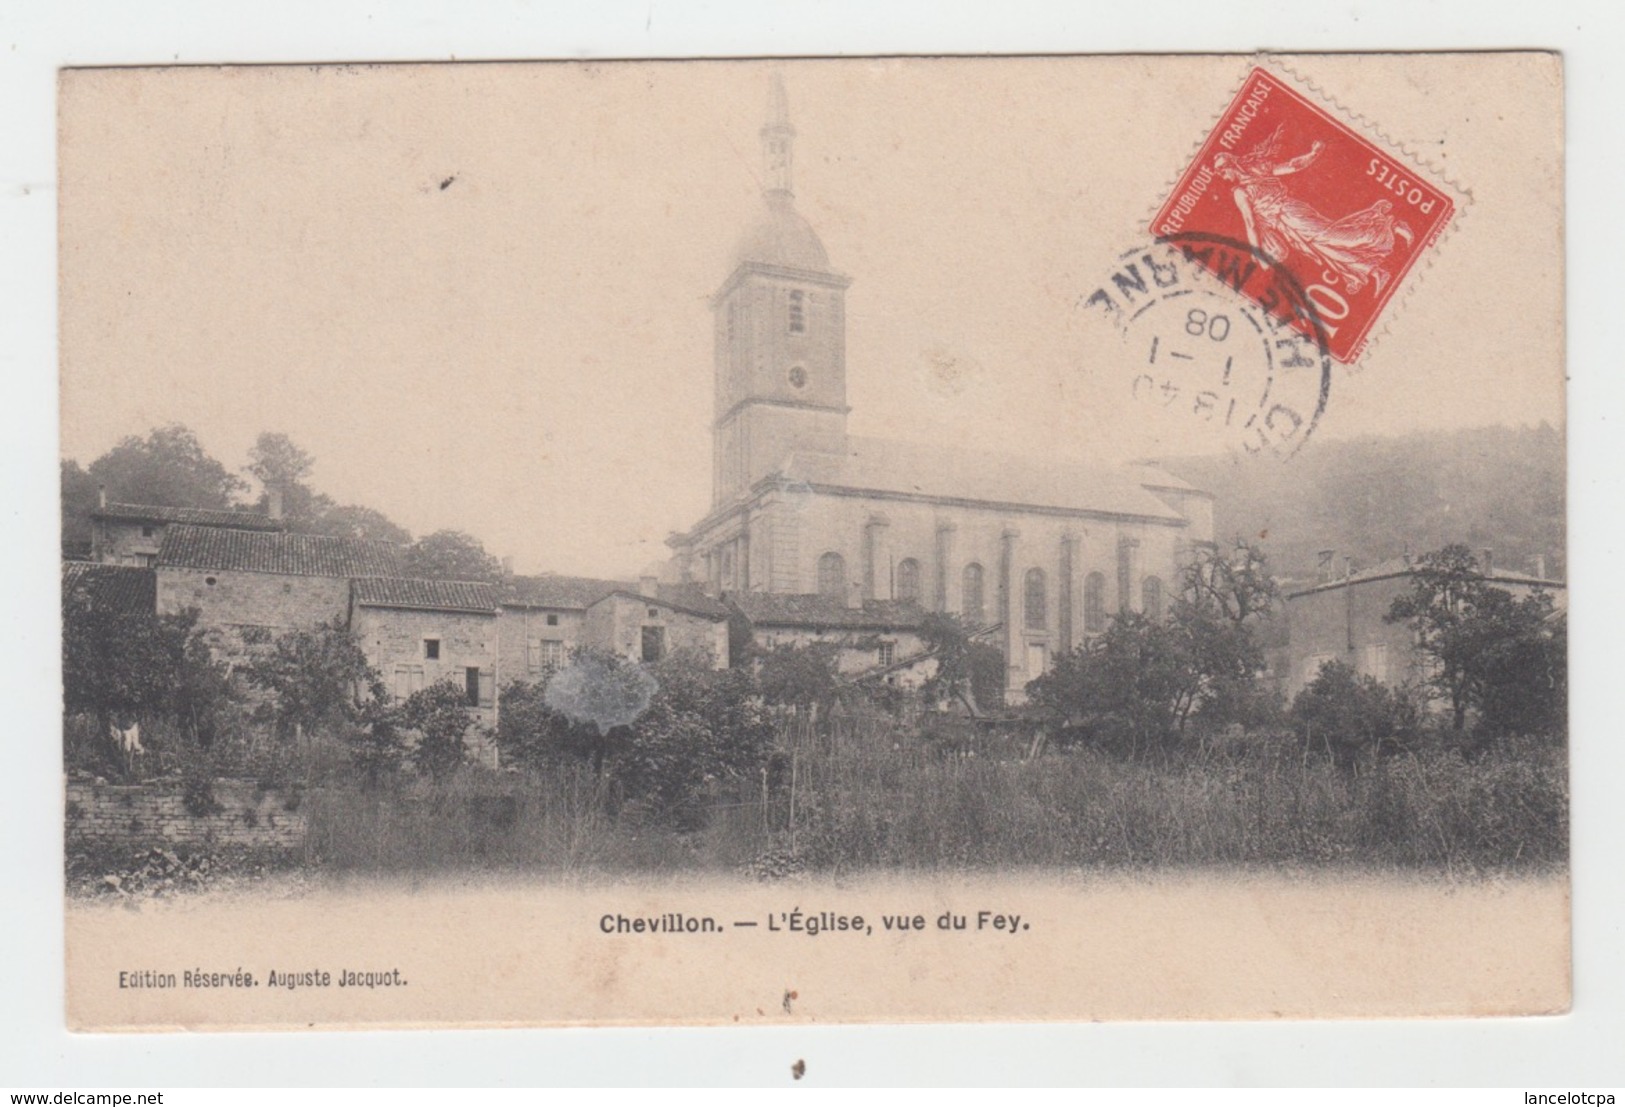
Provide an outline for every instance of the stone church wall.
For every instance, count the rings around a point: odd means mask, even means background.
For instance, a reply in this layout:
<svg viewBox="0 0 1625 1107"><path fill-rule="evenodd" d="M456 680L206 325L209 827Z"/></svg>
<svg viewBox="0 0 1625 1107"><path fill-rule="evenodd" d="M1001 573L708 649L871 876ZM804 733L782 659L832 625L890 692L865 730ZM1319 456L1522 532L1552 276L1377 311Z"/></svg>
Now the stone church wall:
<svg viewBox="0 0 1625 1107"><path fill-rule="evenodd" d="M832 551L844 559L848 584L856 583L866 598L898 600L899 564L910 558L919 565L917 601L927 608L967 615L963 572L970 563L981 565L983 586L982 622L1005 621L1001 645L1011 662L1008 686L1014 692L1038 675L1038 665L1081 643L1085 634L1084 583L1090 573L1099 572L1105 580L1105 613L1109 616L1120 610L1119 552L1128 541L1127 601L1132 610L1144 609L1146 578L1158 578L1165 611L1176 587L1182 551L1189 549L1190 528L1147 522L1082 517L993 506L961 506L873 497L813 493L779 498L757 515L751 538L751 581L770 581L774 591L809 592L817 589L819 558ZM1046 614L1041 628L1027 625L1024 602L1027 574L1033 568L1044 572ZM1001 609L1000 595L1008 550L1008 611ZM1069 536L1074 542L1069 569L1062 545ZM788 567L774 559L792 555L797 563Z"/></svg>

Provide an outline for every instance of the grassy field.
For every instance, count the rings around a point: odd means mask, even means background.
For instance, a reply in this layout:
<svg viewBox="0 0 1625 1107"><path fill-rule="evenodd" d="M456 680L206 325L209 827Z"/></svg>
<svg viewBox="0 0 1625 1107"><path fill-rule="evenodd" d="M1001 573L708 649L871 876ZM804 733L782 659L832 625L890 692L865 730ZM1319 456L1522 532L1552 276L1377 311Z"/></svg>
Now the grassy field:
<svg viewBox="0 0 1625 1107"><path fill-rule="evenodd" d="M758 778L718 781L682 811L657 811L625 801L581 764L543 773L495 772L469 767L447 782L371 792L339 782L309 794L306 862L336 872L379 873L510 868L557 873L683 872L745 874L763 878L885 870L999 871L1023 866L1124 870L1202 866L1362 868L1464 874L1559 867L1568 859L1567 768L1561 748L1549 743L1508 743L1470 760L1437 745L1340 768L1325 758L1307 756L1291 741L1236 740L1224 751L1157 761L1124 759L1089 749L1053 749L1030 759L1022 742L947 743L905 728L862 724L784 736L780 753Z"/></svg>

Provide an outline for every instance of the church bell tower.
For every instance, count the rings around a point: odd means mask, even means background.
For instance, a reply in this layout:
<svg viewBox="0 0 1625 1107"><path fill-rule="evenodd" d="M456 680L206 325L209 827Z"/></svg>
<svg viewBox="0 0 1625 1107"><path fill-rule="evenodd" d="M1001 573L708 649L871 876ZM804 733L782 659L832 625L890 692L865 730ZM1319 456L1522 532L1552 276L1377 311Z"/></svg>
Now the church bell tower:
<svg viewBox="0 0 1625 1107"><path fill-rule="evenodd" d="M763 162L763 210L736 247L732 273L712 299L715 324L714 506L725 504L780 467L792 452L842 453L845 448L846 414L844 293L850 279L832 270L824 247L812 226L795 210L792 180L794 137L783 80L775 73L771 86L767 119L760 131Z"/></svg>

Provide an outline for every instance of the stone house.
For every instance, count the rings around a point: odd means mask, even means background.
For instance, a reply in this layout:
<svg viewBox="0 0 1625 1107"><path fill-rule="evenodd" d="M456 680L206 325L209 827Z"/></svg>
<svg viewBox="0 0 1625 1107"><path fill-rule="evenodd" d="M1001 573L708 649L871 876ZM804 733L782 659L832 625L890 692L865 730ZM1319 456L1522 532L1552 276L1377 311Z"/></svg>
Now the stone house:
<svg viewBox="0 0 1625 1107"><path fill-rule="evenodd" d="M1416 568L1409 558L1394 558L1360 571L1349 571L1285 593L1286 640L1272 651L1270 662L1288 702L1317 676L1323 663L1342 660L1360 674L1394 687L1422 679L1424 659L1416 650L1412 630L1404 623L1388 623L1385 618L1394 599L1410 591ZM1560 608L1566 604L1566 585L1539 575L1496 570L1487 550L1480 563L1487 582L1520 597L1539 589L1551 594Z"/></svg>
<svg viewBox="0 0 1625 1107"><path fill-rule="evenodd" d="M163 539L169 528L178 525L213 527L252 531L281 531L282 523L272 517L251 512L117 503L107 503L104 494L99 506L91 515L91 560L98 563L150 567L156 566Z"/></svg>
<svg viewBox="0 0 1625 1107"><path fill-rule="evenodd" d="M349 620L351 632L395 699L403 699L427 686L448 680L460 689L472 714L484 729L496 726L499 707L498 590L488 583L412 579L397 577L357 577L351 582ZM478 758L494 763L494 753L483 731L469 734L470 751Z"/></svg>
<svg viewBox="0 0 1625 1107"><path fill-rule="evenodd" d="M400 576L399 549L388 542L172 523L165 530L156 565L156 611L164 615L195 607L215 649L226 656L241 655L278 633L350 617L352 578Z"/></svg>
<svg viewBox="0 0 1625 1107"><path fill-rule="evenodd" d="M818 594L791 595L759 592L741 592L728 595L728 602L740 616L739 626L758 649L770 650L779 646L803 646L820 641L837 645L837 671L842 677L857 678L882 669L890 669L908 659L921 659L927 650L920 631L927 612L921 604L906 601L844 600Z"/></svg>
<svg viewBox="0 0 1625 1107"><path fill-rule="evenodd" d="M709 657L714 668L727 668L729 663L728 617L725 611L706 611L654 595L618 588L589 607L583 616L583 641L595 648L606 649L627 659L652 664L678 651L696 651Z"/></svg>
<svg viewBox="0 0 1625 1107"><path fill-rule="evenodd" d="M565 663L577 649L608 650L634 661L653 662L676 650L697 650L708 654L719 669L728 665L728 607L695 586L659 582L652 576L634 582L548 574L510 577L502 583L500 599L499 654L503 679L540 680Z"/></svg>

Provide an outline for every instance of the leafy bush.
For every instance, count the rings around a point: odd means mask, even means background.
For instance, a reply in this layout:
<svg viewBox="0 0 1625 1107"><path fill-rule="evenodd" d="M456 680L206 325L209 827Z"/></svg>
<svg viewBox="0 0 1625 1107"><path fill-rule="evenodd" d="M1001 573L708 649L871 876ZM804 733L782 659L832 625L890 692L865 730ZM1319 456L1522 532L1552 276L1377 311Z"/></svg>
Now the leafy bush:
<svg viewBox="0 0 1625 1107"><path fill-rule="evenodd" d="M840 647L834 642L815 641L803 644L780 644L771 649L753 651L757 684L764 700L769 704L801 707L816 706L827 708L836 698L840 687L837 672L837 663Z"/></svg>
<svg viewBox="0 0 1625 1107"><path fill-rule="evenodd" d="M1415 735L1419 721L1416 708L1402 692L1391 689L1370 677L1359 675L1352 667L1338 660L1324 663L1315 679L1295 696L1291 713L1299 738L1311 748L1323 748L1333 753L1342 764L1349 764L1359 752L1387 740L1407 740Z"/></svg>
<svg viewBox="0 0 1625 1107"><path fill-rule="evenodd" d="M921 690L924 700L933 705L961 704L978 712L996 711L1004 706L1005 664L1002 650L977 635L981 628L953 615L934 613L926 617L921 628L921 639L937 660L936 670Z"/></svg>
<svg viewBox="0 0 1625 1107"><path fill-rule="evenodd" d="M415 692L401 704L399 712L400 725L419 734L411 759L419 771L440 780L447 777L467 758L466 735L475 722L469 711L466 691L451 680L443 680Z"/></svg>
<svg viewBox="0 0 1625 1107"><path fill-rule="evenodd" d="M170 615L124 612L99 603L88 588L65 590L62 599L65 716L88 716L92 726L71 731L63 749L70 768L83 768L118 778L129 776L129 761L113 734L114 724L142 723L145 730L162 721L187 730L197 746L208 747L221 721L235 706L224 665L213 660L202 632L198 630L196 609Z"/></svg>
<svg viewBox="0 0 1625 1107"><path fill-rule="evenodd" d="M751 673L743 669L715 669L707 655L677 651L649 669L612 655L581 654L543 687L515 682L506 687L495 740L505 758L518 765L543 771L572 762L590 764L595 777L613 784L612 795L647 808L655 817L692 828L702 822L702 801L717 785L760 769L773 729Z"/></svg>
<svg viewBox="0 0 1625 1107"><path fill-rule="evenodd" d="M577 761L593 762L598 752L595 747L605 740L593 723L576 722L547 703L546 683L514 680L501 689L501 708L495 736L498 748L505 763L533 770L544 771Z"/></svg>
<svg viewBox="0 0 1625 1107"><path fill-rule="evenodd" d="M1566 708L1566 620L1556 613L1552 597L1539 588L1519 598L1490 584L1468 548L1457 543L1422 556L1412 575L1412 590L1395 598L1386 617L1389 622L1406 624L1415 636L1418 651L1428 660L1426 686L1449 707L1453 729L1463 731L1469 711L1476 710L1486 734L1563 733Z"/></svg>
<svg viewBox="0 0 1625 1107"><path fill-rule="evenodd" d="M698 806L716 784L739 778L761 766L773 730L748 671L712 668L707 657L677 652L653 669L659 686L646 711L628 730L628 739L616 758L615 777L629 795L649 802L657 812L685 826L697 826L704 817Z"/></svg>

